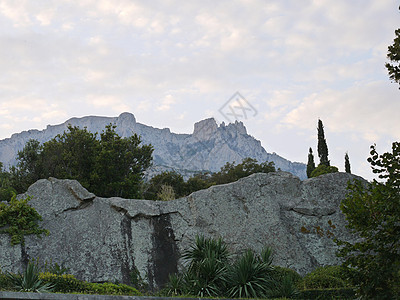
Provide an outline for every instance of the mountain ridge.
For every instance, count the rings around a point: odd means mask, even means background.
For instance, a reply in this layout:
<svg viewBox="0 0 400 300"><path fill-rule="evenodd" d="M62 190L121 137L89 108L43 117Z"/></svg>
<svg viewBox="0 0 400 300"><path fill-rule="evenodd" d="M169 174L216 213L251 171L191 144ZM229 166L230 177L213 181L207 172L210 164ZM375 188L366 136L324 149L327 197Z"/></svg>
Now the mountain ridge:
<svg viewBox="0 0 400 300"><path fill-rule="evenodd" d="M189 134L182 134L174 133L168 128L157 128L137 122L133 113L125 112L116 117L88 116L79 118L75 117L69 119L63 123L55 125L49 125L43 130L33 129L14 134L9 138L0 140L0 160L6 168L15 165L18 151L22 150L26 142L30 139L35 139L43 143L53 138L58 134L62 134L70 125L82 128L86 127L91 132L101 132L110 123L116 125L116 132L123 137L128 137L135 133L141 136L142 144L152 144L154 148L153 157L153 166L149 173L157 173L164 170L175 170L188 177L191 173L201 171L217 171L228 162L240 163L244 158L249 157L256 159L260 162L273 161L277 169L290 172L301 179L306 179L306 165L298 162L292 162L274 153L268 153L262 146L260 141L248 134L246 128L242 122L237 121L226 125L223 121L219 126L213 117L195 123L193 132Z"/></svg>

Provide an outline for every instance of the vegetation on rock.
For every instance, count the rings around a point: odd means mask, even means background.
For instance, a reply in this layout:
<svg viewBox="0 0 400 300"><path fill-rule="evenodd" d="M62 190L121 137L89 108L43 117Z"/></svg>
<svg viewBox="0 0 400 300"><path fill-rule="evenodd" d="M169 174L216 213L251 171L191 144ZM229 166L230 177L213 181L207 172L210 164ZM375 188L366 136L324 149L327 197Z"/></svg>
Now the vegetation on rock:
<svg viewBox="0 0 400 300"><path fill-rule="evenodd" d="M379 174L379 178L386 181L381 182L374 180L368 184L357 181L349 183L347 197L341 202L341 210L345 215L348 222L347 227L355 234L362 238L354 243L338 240L336 241L341 248L337 255L344 258L343 266L348 270L353 283L357 288L359 295L367 299L394 299L400 296L400 143L395 141L392 145L392 151L379 155L376 150L375 145L371 146L371 155L368 160L374 173Z"/></svg>
<svg viewBox="0 0 400 300"><path fill-rule="evenodd" d="M41 237L41 234L49 234L48 230L40 227L38 223L42 218L36 210L27 203L31 200L29 196L23 199L18 199L14 193L9 203L5 202L0 202L0 233L8 233L11 237L11 244L13 245L22 243L24 245L24 236L27 235L34 234Z"/></svg>

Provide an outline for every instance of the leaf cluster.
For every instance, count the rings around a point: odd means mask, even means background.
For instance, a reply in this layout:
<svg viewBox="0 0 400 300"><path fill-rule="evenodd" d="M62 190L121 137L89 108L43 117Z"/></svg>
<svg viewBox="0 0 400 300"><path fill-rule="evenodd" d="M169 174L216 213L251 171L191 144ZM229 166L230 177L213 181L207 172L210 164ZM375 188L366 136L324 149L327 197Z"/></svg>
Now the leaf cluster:
<svg viewBox="0 0 400 300"><path fill-rule="evenodd" d="M358 292L361 296L371 299L392 299L399 292L400 280L400 173L400 142L394 142L392 146L392 153L386 153L379 155L376 150L375 145L371 146L371 155L369 159L373 172L386 181L380 182L374 180L368 184L357 181L349 183L347 197L341 202L341 210L345 215L348 223L347 227L359 238L355 243L344 241L336 241L342 247L337 254L345 259L343 266L352 271L350 274L354 284L358 287Z"/></svg>
<svg viewBox="0 0 400 300"><path fill-rule="evenodd" d="M8 233L11 237L11 244L13 245L22 243L24 245L24 236L27 235L34 234L40 237L42 233L48 235L49 231L39 226L38 222L43 220L42 218L36 210L28 204L31 198L29 196L23 199L17 199L16 195L14 194L9 203L4 202L0 202L0 233Z"/></svg>

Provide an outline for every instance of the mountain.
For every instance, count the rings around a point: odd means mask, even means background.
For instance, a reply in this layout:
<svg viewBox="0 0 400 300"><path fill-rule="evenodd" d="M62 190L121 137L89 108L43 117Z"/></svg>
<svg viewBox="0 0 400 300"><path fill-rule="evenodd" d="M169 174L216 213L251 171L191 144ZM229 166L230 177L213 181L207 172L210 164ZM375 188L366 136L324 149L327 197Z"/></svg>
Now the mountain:
<svg viewBox="0 0 400 300"><path fill-rule="evenodd" d="M168 128L160 129L145 125L137 122L133 114L126 112L117 117L108 117L90 116L79 118L72 118L59 125L49 125L43 130L30 130L14 134L9 138L0 140L0 160L4 166L8 167L16 164L16 154L21 150L29 139L35 139L43 143L53 138L58 134L62 134L67 128L69 124L73 126L85 127L92 132L100 132L110 123L117 125L116 132L123 137L130 136L135 133L140 135L144 144L150 144L154 145L153 160L153 167L149 174L157 173L164 170L175 170L187 177L197 171L217 171L228 162L241 162L244 158L249 157L256 159L260 162L273 161L276 168L292 173L302 179L306 179L306 165L298 162L291 162L274 153L269 153L261 146L261 142L249 135L243 123L239 122L218 125L213 118L205 119L194 124L194 130L192 134L180 134L172 133Z"/></svg>

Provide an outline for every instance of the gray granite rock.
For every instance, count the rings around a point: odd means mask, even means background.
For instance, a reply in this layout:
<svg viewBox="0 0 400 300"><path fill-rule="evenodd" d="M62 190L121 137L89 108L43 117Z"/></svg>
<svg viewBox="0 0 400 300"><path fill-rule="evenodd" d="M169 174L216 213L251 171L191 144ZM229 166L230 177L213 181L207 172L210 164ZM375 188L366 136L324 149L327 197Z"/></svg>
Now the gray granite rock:
<svg viewBox="0 0 400 300"><path fill-rule="evenodd" d="M43 217L42 225L50 231L50 236L39 238L30 236L26 238L25 246L11 246L8 235L0 234L0 265L3 270L18 271L31 257L65 264L78 278L96 282L109 281L130 282L130 272L136 267L154 289L166 282L169 274L182 268L185 262L180 260L180 255L193 241L196 235L202 234L208 237L222 237L227 243L230 250L237 254L249 248L259 251L269 244L275 251L274 264L294 269L303 275L319 266L337 263L333 235L350 241L350 236L345 227L345 220L339 209L340 202L345 196L347 182L357 177L346 173L334 173L303 181L286 171L266 174L255 174L233 183L211 187L183 198L166 202L115 198L100 198L87 191L77 181L56 179L40 180L31 186L25 194L33 196L31 203Z"/></svg>

